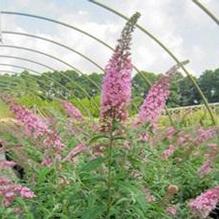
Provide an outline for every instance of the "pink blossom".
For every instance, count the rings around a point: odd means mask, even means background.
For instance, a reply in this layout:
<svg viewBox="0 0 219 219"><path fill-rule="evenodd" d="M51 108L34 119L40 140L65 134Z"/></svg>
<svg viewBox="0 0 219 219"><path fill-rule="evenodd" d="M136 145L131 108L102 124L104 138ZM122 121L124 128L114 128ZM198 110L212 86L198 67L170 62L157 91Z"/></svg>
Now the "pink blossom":
<svg viewBox="0 0 219 219"><path fill-rule="evenodd" d="M206 218L209 214L216 206L219 200L219 186L210 189L200 195L195 199L190 201L189 204L189 206L192 212L197 216L201 218Z"/></svg>
<svg viewBox="0 0 219 219"><path fill-rule="evenodd" d="M53 148L57 151L61 151L64 147L65 145L63 143L61 138L56 131L52 130L48 130L46 134L46 136L43 142L46 146L47 145L48 148Z"/></svg>
<svg viewBox="0 0 219 219"><path fill-rule="evenodd" d="M13 167L17 164L16 163L12 161L1 160L0 163L0 169L5 169Z"/></svg>
<svg viewBox="0 0 219 219"><path fill-rule="evenodd" d="M141 107L138 115L137 122L141 124L148 123L153 126L154 126L158 119L165 106L167 100L170 94L170 85L171 79L172 77L180 66L187 62L182 62L181 64L173 66L172 68L165 73L165 75L161 76L159 80L151 87Z"/></svg>
<svg viewBox="0 0 219 219"><path fill-rule="evenodd" d="M176 129L174 127L171 127L167 128L166 132L166 136L168 140L171 140L175 133L176 133Z"/></svg>
<svg viewBox="0 0 219 219"><path fill-rule="evenodd" d="M144 142L148 142L149 138L149 135L146 133L142 133L140 136L140 141Z"/></svg>
<svg viewBox="0 0 219 219"><path fill-rule="evenodd" d="M3 203L6 207L10 205L16 198L17 197L19 197L29 199L35 197L35 194L28 188L18 184L13 183L13 182L6 178L2 177L0 177L0 195L3 199Z"/></svg>
<svg viewBox="0 0 219 219"><path fill-rule="evenodd" d="M9 101L8 103L10 107L10 109L15 115L16 119L24 125L26 135L36 138L41 137L45 138L44 139L44 143L47 147L51 147L57 149L55 150L60 151L64 146L64 145L61 138L55 130L51 130L49 127L48 123L43 119L37 115L33 113L25 107L18 104L13 101Z"/></svg>
<svg viewBox="0 0 219 219"><path fill-rule="evenodd" d="M166 211L169 215L174 216L176 216L177 212L177 207L175 206L171 206L167 208Z"/></svg>
<svg viewBox="0 0 219 219"><path fill-rule="evenodd" d="M35 197L34 193L28 188L26 187L21 187L19 191L21 197L24 198L30 199L31 198Z"/></svg>
<svg viewBox="0 0 219 219"><path fill-rule="evenodd" d="M210 143L206 145L211 149L216 150L218 147L218 145L214 143Z"/></svg>
<svg viewBox="0 0 219 219"><path fill-rule="evenodd" d="M146 189L145 187L144 192L147 202L151 203L156 201L156 198L155 197L147 187Z"/></svg>
<svg viewBox="0 0 219 219"><path fill-rule="evenodd" d="M86 150L87 148L87 146L83 144L79 144L75 146L63 160L66 161L66 160L70 161L71 160L80 153Z"/></svg>
<svg viewBox="0 0 219 219"><path fill-rule="evenodd" d="M178 136L177 143L178 145L182 145L186 143L192 142L192 140L193 140L189 134L185 134L184 132L180 132Z"/></svg>
<svg viewBox="0 0 219 219"><path fill-rule="evenodd" d="M65 110L69 117L71 117L73 119L80 121L84 118L83 117L79 109L77 108L71 103L67 101L62 101L63 106Z"/></svg>
<svg viewBox="0 0 219 219"><path fill-rule="evenodd" d="M41 136L45 134L46 131L47 133L48 128L48 124L43 119L36 115L26 108L14 102L10 102L10 110L15 114L15 118L19 121L23 123L25 129L25 133L28 135L31 135L36 138Z"/></svg>
<svg viewBox="0 0 219 219"><path fill-rule="evenodd" d="M212 167L212 162L210 160L206 160L208 161L205 161L203 165L199 168L198 173L200 176L204 176L210 173L211 172L213 168Z"/></svg>
<svg viewBox="0 0 219 219"><path fill-rule="evenodd" d="M43 166L47 166L47 167L51 166L52 162L53 163L51 158L47 156L46 156L41 163Z"/></svg>
<svg viewBox="0 0 219 219"><path fill-rule="evenodd" d="M12 203L15 198L21 196L19 197L26 198L32 198L34 197L34 193L28 188L18 184L16 184L6 177L0 176L0 199L2 199L3 203L3 205L7 207L8 206ZM2 169L9 169L15 165L15 162L11 161L1 160L0 163L0 172L1 170Z"/></svg>
<svg viewBox="0 0 219 219"><path fill-rule="evenodd" d="M131 78L132 66L130 56L130 48L131 34L138 19L140 15L137 13L133 15L126 25L122 32L120 41L118 39L118 44L112 57L109 61L105 69L105 74L102 85L101 100L100 118L102 123L102 129L104 130L108 128L112 125L112 120L120 121L124 121L128 116L128 106L131 100Z"/></svg>
<svg viewBox="0 0 219 219"><path fill-rule="evenodd" d="M197 136L196 140L197 144L200 144L207 141L212 138L216 136L217 132L215 128L209 128L207 129L203 128L199 128L197 132Z"/></svg>
<svg viewBox="0 0 219 219"><path fill-rule="evenodd" d="M175 151L176 150L175 146L171 145L169 145L169 146L162 154L163 159L167 160Z"/></svg>

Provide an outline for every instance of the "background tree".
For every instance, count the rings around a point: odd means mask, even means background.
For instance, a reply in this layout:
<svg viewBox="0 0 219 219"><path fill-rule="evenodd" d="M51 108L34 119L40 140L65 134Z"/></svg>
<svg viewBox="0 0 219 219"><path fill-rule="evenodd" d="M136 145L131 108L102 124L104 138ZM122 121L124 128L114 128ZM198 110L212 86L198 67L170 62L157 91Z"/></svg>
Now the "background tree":
<svg viewBox="0 0 219 219"><path fill-rule="evenodd" d="M68 70L66 71L45 72L40 75L35 75L25 71L19 74L12 74L14 75L6 74L0 75L0 92L10 91L18 97L22 97L25 95L29 97L37 96L43 100L51 100L54 98L64 98L70 99L79 98L80 100L84 99L85 102L89 102L90 98L99 100L100 91L97 87L101 87L101 83L103 78L103 74L95 73L84 75L80 75L73 70ZM183 76L178 72L172 80L171 90L171 94L167 104L168 107L186 106L202 103L200 97L189 78ZM199 78L193 77L197 82L210 103L219 102L219 68L214 70L206 70ZM135 113L139 106L141 104L149 89L149 85L141 75L138 73L133 77L132 86L132 101L137 107L132 106L131 112ZM142 74L153 83L158 79L159 75L149 72L142 71L141 74ZM90 97L85 94L88 93ZM85 90L85 93L81 90Z"/></svg>
<svg viewBox="0 0 219 219"><path fill-rule="evenodd" d="M207 98L209 102L213 103L214 102L219 102L219 68L214 70L207 70L199 77L198 82L203 92Z"/></svg>

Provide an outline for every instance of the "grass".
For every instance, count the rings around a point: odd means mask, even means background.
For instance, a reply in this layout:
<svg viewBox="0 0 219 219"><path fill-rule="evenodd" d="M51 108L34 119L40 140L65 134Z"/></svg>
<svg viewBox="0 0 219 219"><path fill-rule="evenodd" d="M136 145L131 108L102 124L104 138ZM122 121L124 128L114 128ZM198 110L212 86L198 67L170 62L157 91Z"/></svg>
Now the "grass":
<svg viewBox="0 0 219 219"><path fill-rule="evenodd" d="M11 117L11 113L9 111L7 106L0 100L0 119L7 118L7 117Z"/></svg>

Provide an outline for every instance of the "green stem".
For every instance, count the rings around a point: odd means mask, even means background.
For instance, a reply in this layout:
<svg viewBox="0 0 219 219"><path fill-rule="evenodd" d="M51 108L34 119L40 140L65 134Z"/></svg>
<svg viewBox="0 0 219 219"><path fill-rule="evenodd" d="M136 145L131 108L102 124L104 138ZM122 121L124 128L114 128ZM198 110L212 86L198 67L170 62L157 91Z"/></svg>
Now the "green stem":
<svg viewBox="0 0 219 219"><path fill-rule="evenodd" d="M107 211L107 217L110 218L110 215L109 215L112 203L111 189L112 185L112 173L111 175L112 169L112 155L113 139L113 132L111 128L110 133L110 139L108 151L108 178L107 180L108 194Z"/></svg>

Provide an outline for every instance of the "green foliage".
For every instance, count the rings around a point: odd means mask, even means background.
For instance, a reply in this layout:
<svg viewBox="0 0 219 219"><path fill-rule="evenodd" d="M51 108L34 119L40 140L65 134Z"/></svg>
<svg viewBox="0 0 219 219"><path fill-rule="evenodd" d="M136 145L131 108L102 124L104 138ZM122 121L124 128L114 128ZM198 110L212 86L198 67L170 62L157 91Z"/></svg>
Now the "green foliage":
<svg viewBox="0 0 219 219"><path fill-rule="evenodd" d="M198 174L198 170L204 161L204 155L208 152L207 143L217 143L217 138L211 139L203 144L193 147L193 142L188 141L183 145L178 145L178 140L181 134L190 135L193 140L197 137L197 133L196 128L186 130L180 129L182 131L173 135L171 139L166 136L166 129L159 129L157 133L147 132L150 137L148 141L144 141L140 140L141 133L145 133L145 128L132 129L132 127L122 127L117 124L111 136L110 133L101 134L93 130L88 121L83 124L74 124L74 128L80 130L82 127L85 134L79 131L73 136L66 126L67 122L66 117L61 114L57 118L56 126L63 137L67 146L64 152L65 157L80 141L86 141L88 146L88 150L71 161L62 161L46 167L41 165L42 153L39 149L39 141L35 141L26 137L17 137L23 132L19 129L20 134L11 132L7 132L8 135L14 136L13 139L8 136L7 141L9 145L13 145L22 144L26 159L23 159L25 163L26 175L25 179L22 183L32 189L37 196L31 200L16 199L10 208L4 208L0 207L0 215L4 218L68 218L117 219L125 218L135 219L174 218L166 213L166 208L176 204L178 210L176 218L188 219L192 216L187 206L187 202L209 188L217 184L218 180L218 173L217 169L219 165L218 160L215 161L215 169L208 175L202 178ZM162 155L164 151L171 143L177 147L175 152L167 159L163 159ZM167 189L169 185L176 185L180 191L167 199ZM95 155L95 148L101 144L104 148L99 155ZM13 212L14 207L22 209L21 213L16 216ZM3 134L4 130L0 128L0 136L6 140ZM110 191L108 188L109 170L110 172ZM22 103L31 104L23 98ZM110 193L110 208L108 207L109 203L109 191ZM111 143L111 151L109 146ZM190 152L188 156L188 148Z"/></svg>
<svg viewBox="0 0 219 219"><path fill-rule="evenodd" d="M211 117L210 116L205 108L203 109L195 110L187 109L179 111L171 115L172 118L176 127L182 128L183 127L193 127L198 125L207 127L211 125L212 123ZM163 127L171 126L170 120L169 120L168 116L161 116L159 121L159 125ZM219 113L215 112L213 112L214 117L218 124L219 120Z"/></svg>
<svg viewBox="0 0 219 219"><path fill-rule="evenodd" d="M0 119L3 118L10 117L11 115L11 114L8 109L7 105L5 105L0 99Z"/></svg>
<svg viewBox="0 0 219 219"><path fill-rule="evenodd" d="M0 75L0 92L10 92L18 97L29 96L37 96L44 100L51 100L55 98L78 99L85 101L86 108L89 105L88 100L92 100L100 96L101 83L103 76L102 74L94 73L87 75L80 75L76 72L72 70L63 71L46 72L41 75L32 75L26 71L20 74L14 75ZM170 107L184 106L197 104L202 102L198 93L191 81L188 77L184 77L180 74L178 72L172 80L171 91L171 95L167 104ZM194 77L197 82L210 102L219 102L219 69L207 70L198 78ZM152 73L142 71L141 73L137 73L133 78L133 103L137 102L137 107L140 99L142 101L147 94L150 87L145 79L146 77L153 84L158 78L159 75ZM133 107L132 114L136 111Z"/></svg>
<svg viewBox="0 0 219 219"><path fill-rule="evenodd" d="M219 98L219 69L215 69L214 71L212 70L207 70L200 76L199 80L199 84L203 92L206 96L207 97L209 102L218 102Z"/></svg>

